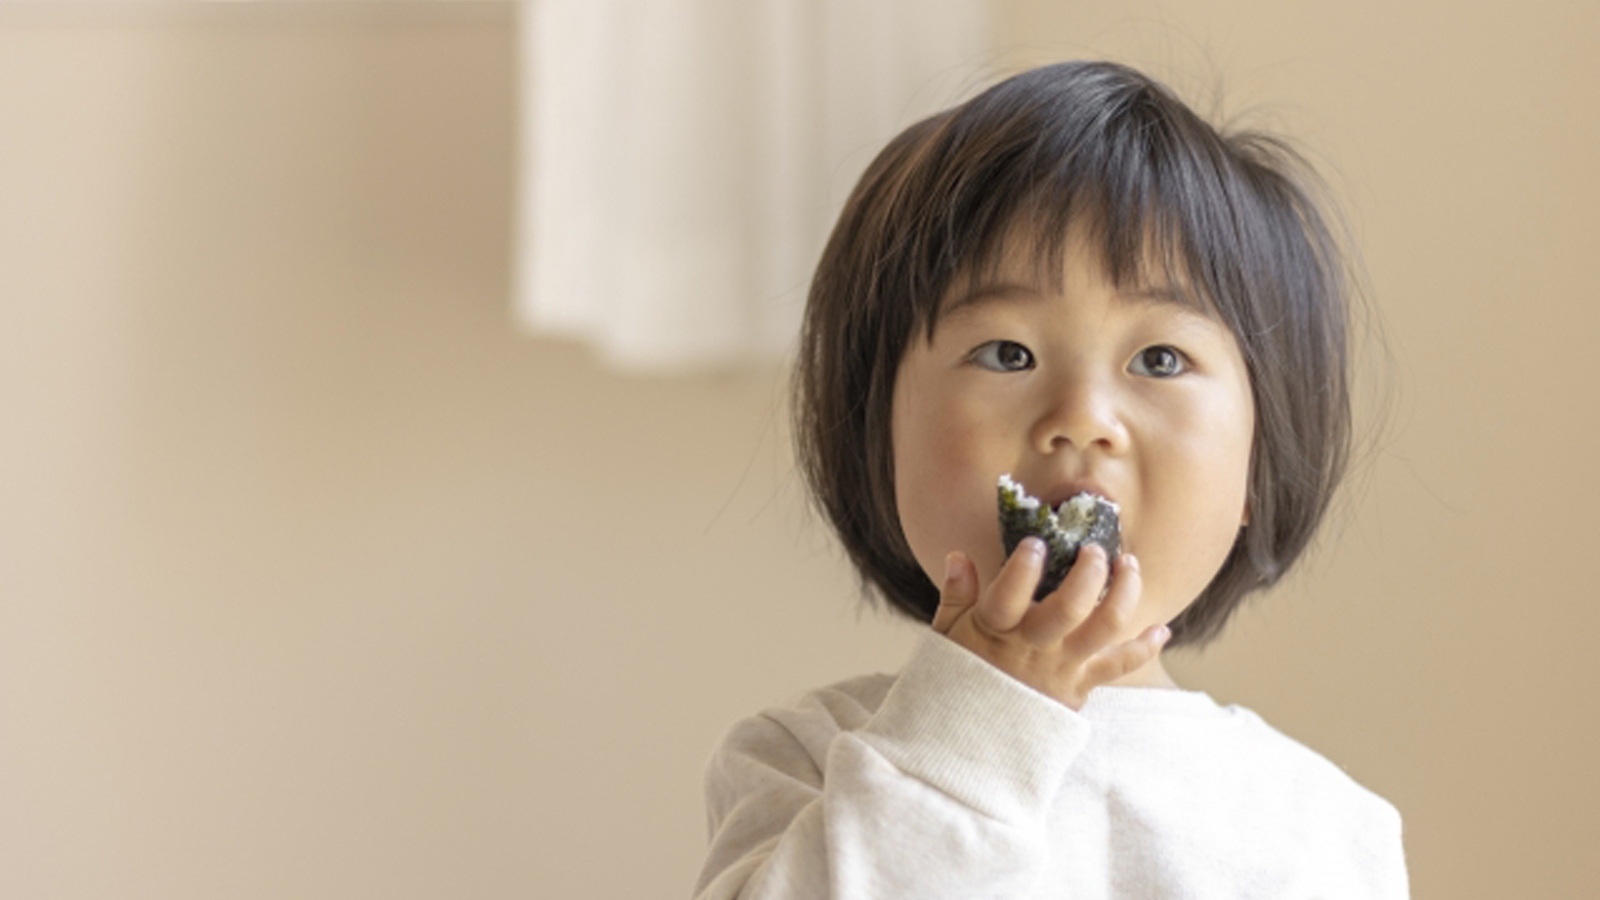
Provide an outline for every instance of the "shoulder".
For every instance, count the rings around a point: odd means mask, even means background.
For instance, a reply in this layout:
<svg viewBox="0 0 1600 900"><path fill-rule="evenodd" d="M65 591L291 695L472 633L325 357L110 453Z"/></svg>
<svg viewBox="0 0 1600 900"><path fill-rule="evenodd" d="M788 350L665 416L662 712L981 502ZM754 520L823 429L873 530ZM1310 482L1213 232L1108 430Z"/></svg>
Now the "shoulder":
<svg viewBox="0 0 1600 900"><path fill-rule="evenodd" d="M765 713L788 718L799 718L820 723L826 721L841 730L854 730L861 727L879 708L897 679L896 675L881 673L871 673L856 676L803 692L792 697L786 703L769 708Z"/></svg>
<svg viewBox="0 0 1600 900"><path fill-rule="evenodd" d="M1280 800L1301 807L1298 811L1325 821L1339 821L1363 833L1371 833L1372 828L1384 834L1398 834L1401 827L1401 814L1390 801L1364 785L1334 761L1268 723L1258 714L1244 707L1230 706L1229 711L1233 714L1253 758L1252 763L1279 794Z"/></svg>
<svg viewBox="0 0 1600 900"><path fill-rule="evenodd" d="M858 730L871 720L896 680L894 675L872 673L852 677L796 694L733 723L720 738L712 762L713 766L732 757L769 759L791 770L812 770L820 772L831 741L841 732Z"/></svg>
<svg viewBox="0 0 1600 900"><path fill-rule="evenodd" d="M1410 896L1401 813L1392 803L1361 783L1335 762L1265 722L1258 714L1240 707L1230 707L1255 755L1263 791L1273 795L1256 798L1276 829L1276 847L1289 859L1299 850L1309 855L1301 861L1308 871L1320 871L1343 886L1341 896L1404 898Z"/></svg>

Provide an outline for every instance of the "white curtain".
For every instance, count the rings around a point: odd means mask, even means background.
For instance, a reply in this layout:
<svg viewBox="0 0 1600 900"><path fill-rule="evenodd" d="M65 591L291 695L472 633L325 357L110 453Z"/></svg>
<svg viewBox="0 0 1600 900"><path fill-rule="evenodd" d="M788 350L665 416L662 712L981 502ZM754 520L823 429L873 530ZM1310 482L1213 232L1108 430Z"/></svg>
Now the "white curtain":
<svg viewBox="0 0 1600 900"><path fill-rule="evenodd" d="M892 135L921 116L966 98L993 79L997 67L989 45L989 0L525 0L520 7L522 117L513 276L518 325L525 331L583 340L617 368L645 372L684 371L784 361L793 350L810 274L838 210L865 165Z"/></svg>

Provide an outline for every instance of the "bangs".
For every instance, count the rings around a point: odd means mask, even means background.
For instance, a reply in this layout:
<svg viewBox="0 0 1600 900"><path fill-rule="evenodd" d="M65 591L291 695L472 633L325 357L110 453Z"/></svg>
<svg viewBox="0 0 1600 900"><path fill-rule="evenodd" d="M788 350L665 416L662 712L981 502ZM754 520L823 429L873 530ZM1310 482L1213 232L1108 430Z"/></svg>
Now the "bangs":
<svg viewBox="0 0 1600 900"><path fill-rule="evenodd" d="M1069 227L1080 227L1113 287L1121 292L1170 287L1177 303L1238 330L1244 321L1234 302L1245 280L1238 266L1250 257L1239 227L1244 175L1232 167L1216 133L1158 84L1107 75L1066 78L1045 69L1009 80L944 115L901 198L921 213L906 216L902 246L922 258L909 269L929 279L912 290L916 318L931 339L951 282L959 277L977 283L993 281L1011 253L1027 252L1035 284L1060 292Z"/></svg>

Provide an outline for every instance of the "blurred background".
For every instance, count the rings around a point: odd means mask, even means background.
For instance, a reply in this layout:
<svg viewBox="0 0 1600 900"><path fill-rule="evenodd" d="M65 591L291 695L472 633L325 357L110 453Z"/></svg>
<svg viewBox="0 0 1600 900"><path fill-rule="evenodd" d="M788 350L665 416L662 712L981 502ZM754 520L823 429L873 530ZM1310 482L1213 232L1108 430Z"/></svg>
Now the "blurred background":
<svg viewBox="0 0 1600 900"><path fill-rule="evenodd" d="M1600 316L1593 263L1600 234L1600 6L1586 0L1491 3L1062 2L711 3L667 6L512 2L0 2L0 749L0 898L687 897L707 842L700 776L714 743L733 721L819 684L901 666L918 628L859 608L852 571L806 503L791 464L784 383L807 268L856 171L901 125L1030 65L1086 56L1128 62L1167 83L1201 112L1286 133L1320 163L1362 247L1379 324L1362 368L1363 423L1386 427L1311 561L1205 651L1168 654L1180 684L1254 709L1400 808L1416 897L1591 897L1600 869L1587 839L1600 794L1600 689L1586 650L1600 587L1592 562L1600 390L1587 366ZM666 324L716 315L716 343L675 343ZM594 52L625 62L614 82L579 77ZM682 56L699 61L675 82L657 75ZM701 157L698 133L727 155Z"/></svg>

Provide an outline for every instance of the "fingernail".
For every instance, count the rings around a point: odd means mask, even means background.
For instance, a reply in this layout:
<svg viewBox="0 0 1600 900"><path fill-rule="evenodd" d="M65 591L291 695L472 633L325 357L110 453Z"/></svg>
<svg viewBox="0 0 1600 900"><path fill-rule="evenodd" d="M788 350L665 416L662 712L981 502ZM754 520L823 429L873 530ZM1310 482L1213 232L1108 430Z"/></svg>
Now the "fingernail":
<svg viewBox="0 0 1600 900"><path fill-rule="evenodd" d="M945 562L945 573L944 577L947 582L955 579L959 570L959 560L957 551L951 551L947 556Z"/></svg>
<svg viewBox="0 0 1600 900"><path fill-rule="evenodd" d="M1124 562L1130 569L1136 572L1139 571L1139 563L1137 557L1132 554L1124 554Z"/></svg>
<svg viewBox="0 0 1600 900"><path fill-rule="evenodd" d="M1042 539L1035 537L1029 537L1024 540L1028 551L1036 558L1043 559L1046 549L1046 545Z"/></svg>
<svg viewBox="0 0 1600 900"><path fill-rule="evenodd" d="M1171 631L1169 627L1165 625L1160 625L1156 631L1154 636L1157 644L1164 644L1171 636Z"/></svg>

